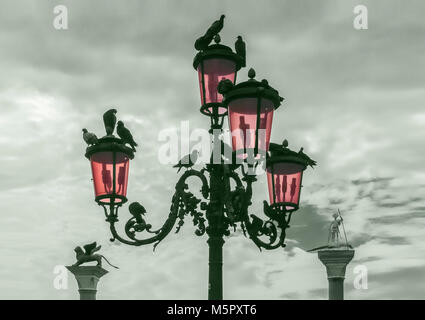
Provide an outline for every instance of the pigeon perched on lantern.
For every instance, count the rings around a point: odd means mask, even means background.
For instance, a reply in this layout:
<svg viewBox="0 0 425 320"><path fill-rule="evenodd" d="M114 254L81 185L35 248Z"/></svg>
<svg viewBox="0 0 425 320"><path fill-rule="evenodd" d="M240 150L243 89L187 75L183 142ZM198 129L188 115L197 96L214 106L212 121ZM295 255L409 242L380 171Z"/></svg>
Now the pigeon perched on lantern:
<svg viewBox="0 0 425 320"><path fill-rule="evenodd" d="M217 87L220 81L227 79L233 83L236 81L236 74L243 64L243 58L232 50L230 47L220 44L221 39L218 33L222 30L224 22L224 14L212 24L204 35L196 40L195 47L199 51L194 59L193 66L198 72L201 101L201 112L206 115L213 117L223 116L227 114L227 110L221 104L223 98L221 94L217 91ZM209 45L213 39L215 44Z"/></svg>
<svg viewBox="0 0 425 320"><path fill-rule="evenodd" d="M198 156L198 151L196 150L194 150L191 152L192 153L185 156L175 165L173 167L178 169L177 173L181 172L180 171L183 167L187 168L191 168L196 163Z"/></svg>
<svg viewBox="0 0 425 320"><path fill-rule="evenodd" d="M135 142L124 134L125 139L114 137L113 132L115 128L116 116L116 109L109 109L103 116L106 133L104 137L97 139L96 135L88 132L84 133L86 141L89 145L86 150L85 156L90 160L95 194L95 199L99 204L106 205L122 204L126 202L127 186L128 182L129 166L130 159L134 159L134 154L132 148L127 147L124 143L128 143L133 147L138 144L131 144ZM123 134L120 129L119 131L117 127L118 134ZM96 143L94 138L96 136Z"/></svg>
<svg viewBox="0 0 425 320"><path fill-rule="evenodd" d="M242 58L242 62L241 66L244 67L246 66L246 45L242 38L242 36L238 36L236 41L235 44L235 48L236 54L237 54Z"/></svg>
<svg viewBox="0 0 425 320"><path fill-rule="evenodd" d="M117 133L118 135L122 140L125 144L129 144L134 152L136 151L135 146L139 146L138 145L134 140L132 135L130 131L125 127L123 122L122 121L118 121L117 128Z"/></svg>
<svg viewBox="0 0 425 320"><path fill-rule="evenodd" d="M117 119L116 116L117 110L115 109L110 109L103 114L103 119L105 128L107 135L112 135L114 131Z"/></svg>
<svg viewBox="0 0 425 320"><path fill-rule="evenodd" d="M83 130L82 128L83 136L83 140L89 145L93 145L97 143L98 143L98 139L96 135L94 133L88 132L88 130L84 128Z"/></svg>

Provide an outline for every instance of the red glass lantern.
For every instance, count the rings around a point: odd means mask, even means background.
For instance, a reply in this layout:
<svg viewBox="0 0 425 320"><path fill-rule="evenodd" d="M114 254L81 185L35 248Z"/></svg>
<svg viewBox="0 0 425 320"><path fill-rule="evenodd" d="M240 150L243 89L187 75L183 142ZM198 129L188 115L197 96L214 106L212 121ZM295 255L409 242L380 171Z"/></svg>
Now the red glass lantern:
<svg viewBox="0 0 425 320"><path fill-rule="evenodd" d="M269 86L266 80L259 82L254 79L255 75L255 71L250 68L249 74L250 80L241 83L235 86L225 88L223 92L225 99L222 103L228 107L229 122L229 126L232 136L232 148L239 158L245 159L258 158L265 155L269 148L270 139L274 110L279 107L283 98L281 98L276 90Z"/></svg>
<svg viewBox="0 0 425 320"><path fill-rule="evenodd" d="M242 58L233 52L232 49L226 46L217 43L212 45L211 45L205 50L198 53L195 57L193 65L198 72L201 102L201 113L211 116L224 116L227 112L227 107L220 105L224 97L218 92L217 87L220 81L227 79L235 84L237 72L241 67Z"/></svg>
<svg viewBox="0 0 425 320"><path fill-rule="evenodd" d="M243 158L247 158L250 149L256 156L255 148L257 143L258 153L265 153L268 149L270 138L274 107L273 102L268 99L263 99L259 102L259 100L255 98L242 98L231 102L228 107L229 113L229 125L232 135L232 146L234 151ZM257 107L258 102L261 106ZM257 127L257 120L258 122L258 130Z"/></svg>
<svg viewBox="0 0 425 320"><path fill-rule="evenodd" d="M289 212L296 211L299 207L300 195L302 184L303 171L307 168L307 164L312 166L317 164L301 151L297 153L287 148L288 143L285 139L283 145L270 144L270 156L267 157L267 169L266 167L270 205L280 211Z"/></svg>
<svg viewBox="0 0 425 320"><path fill-rule="evenodd" d="M105 137L100 139L98 144L87 148L86 157L90 159L95 195L95 200L100 204L122 204L126 202L127 187L130 161L134 156L133 151L129 148L123 145L121 140L114 137Z"/></svg>

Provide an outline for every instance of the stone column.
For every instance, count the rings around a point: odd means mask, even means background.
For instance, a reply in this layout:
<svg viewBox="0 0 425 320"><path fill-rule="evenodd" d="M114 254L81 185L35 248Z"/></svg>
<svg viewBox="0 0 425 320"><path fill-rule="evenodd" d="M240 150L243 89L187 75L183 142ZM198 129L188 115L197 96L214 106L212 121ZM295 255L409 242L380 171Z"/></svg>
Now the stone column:
<svg viewBox="0 0 425 320"><path fill-rule="evenodd" d="M99 279L103 276L108 273L108 271L98 266L67 266L67 268L75 277L77 281L79 289L80 300L96 300L97 286Z"/></svg>
<svg viewBox="0 0 425 320"><path fill-rule="evenodd" d="M318 250L318 256L320 260L326 267L329 284L329 300L344 300L344 282L346 267L353 257L355 251L351 249L339 248L329 248L329 249Z"/></svg>

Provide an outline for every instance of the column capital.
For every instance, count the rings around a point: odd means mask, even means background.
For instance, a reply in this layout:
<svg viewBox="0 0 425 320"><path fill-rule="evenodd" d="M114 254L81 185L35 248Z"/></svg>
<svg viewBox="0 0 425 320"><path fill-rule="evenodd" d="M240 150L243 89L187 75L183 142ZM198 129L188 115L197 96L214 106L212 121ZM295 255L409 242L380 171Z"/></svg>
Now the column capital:
<svg viewBox="0 0 425 320"><path fill-rule="evenodd" d="M99 279L103 276L108 273L108 271L99 266L65 266L75 277L79 288L80 298L82 300L95 300L96 298L97 286Z"/></svg>
<svg viewBox="0 0 425 320"><path fill-rule="evenodd" d="M318 251L318 256L320 260L326 267L327 271L328 279L340 278L344 279L345 277L346 267L352 259L354 255L355 250L350 249L333 248L335 249L324 249Z"/></svg>

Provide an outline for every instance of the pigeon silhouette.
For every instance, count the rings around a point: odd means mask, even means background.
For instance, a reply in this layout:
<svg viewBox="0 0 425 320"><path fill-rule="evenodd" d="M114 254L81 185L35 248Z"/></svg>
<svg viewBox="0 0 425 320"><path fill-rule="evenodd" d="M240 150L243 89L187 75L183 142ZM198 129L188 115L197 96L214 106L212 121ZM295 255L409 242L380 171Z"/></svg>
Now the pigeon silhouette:
<svg viewBox="0 0 425 320"><path fill-rule="evenodd" d="M220 17L220 19L213 22L212 24L208 29L206 33L206 35L212 35L212 37L213 37L219 33L222 29L224 25L224 20L225 16L223 13Z"/></svg>
<svg viewBox="0 0 425 320"><path fill-rule="evenodd" d="M271 207L267 202L265 199L263 202L263 211L267 216L271 216L269 215L273 214L273 211Z"/></svg>
<svg viewBox="0 0 425 320"><path fill-rule="evenodd" d="M229 90L233 88L234 85L232 81L228 79L224 79L220 81L217 87L217 91L221 94L226 94Z"/></svg>
<svg viewBox="0 0 425 320"><path fill-rule="evenodd" d="M252 214L250 215L252 219L251 226L251 231L255 234L257 234L263 227L263 220L256 216L257 215Z"/></svg>
<svg viewBox="0 0 425 320"><path fill-rule="evenodd" d="M235 48L236 54L240 56L243 60L241 65L242 67L246 67L246 45L241 36L239 36L238 35L237 40L235 43Z"/></svg>
<svg viewBox="0 0 425 320"><path fill-rule="evenodd" d="M135 146L139 146L138 145L134 140L132 135L130 131L125 127L123 122L122 121L118 121L117 126L117 132L118 136L122 139L125 144L129 144L135 153L135 150L136 152Z"/></svg>
<svg viewBox="0 0 425 320"><path fill-rule="evenodd" d="M312 167L314 170L314 166L318 163L314 160L313 160L308 156L304 153L303 152L303 148L301 148L298 153L302 158L306 160L307 164L308 165Z"/></svg>
<svg viewBox="0 0 425 320"><path fill-rule="evenodd" d="M146 211L144 207L138 202L134 202L129 205L129 212L131 213L138 223L143 223L144 221L142 216L146 213Z"/></svg>
<svg viewBox="0 0 425 320"><path fill-rule="evenodd" d="M198 38L195 42L195 49L200 51L203 50L207 49L209 45L213 39L214 36L212 35L207 35L207 34Z"/></svg>
<svg viewBox="0 0 425 320"><path fill-rule="evenodd" d="M204 35L198 38L195 42L195 49L200 50L205 50L214 38L222 29L224 25L224 21L225 15L221 15L220 19L213 22L213 23L208 29Z"/></svg>
<svg viewBox="0 0 425 320"><path fill-rule="evenodd" d="M107 135L112 135L115 128L116 123L117 119L116 116L117 110L115 109L110 109L103 114L103 119Z"/></svg>
<svg viewBox="0 0 425 320"><path fill-rule="evenodd" d="M177 173L181 172L180 171L183 167L188 168L190 168L196 163L198 155L198 151L197 150L193 150L191 153L191 154L185 156L174 166L173 167L178 169Z"/></svg>
<svg viewBox="0 0 425 320"><path fill-rule="evenodd" d="M97 136L93 133L86 131L88 130L84 128L83 130L82 128L83 134L83 138L85 142L89 145L93 145L97 143L98 141L98 140Z"/></svg>

